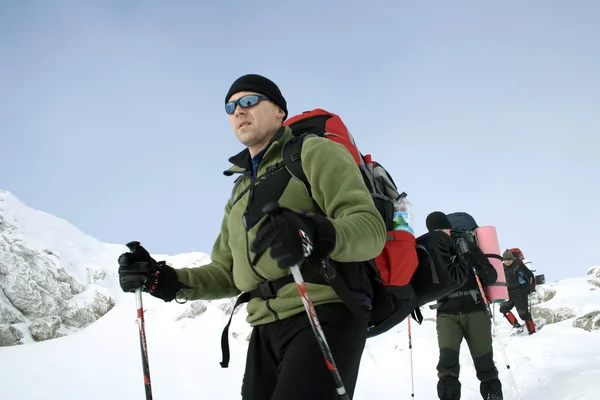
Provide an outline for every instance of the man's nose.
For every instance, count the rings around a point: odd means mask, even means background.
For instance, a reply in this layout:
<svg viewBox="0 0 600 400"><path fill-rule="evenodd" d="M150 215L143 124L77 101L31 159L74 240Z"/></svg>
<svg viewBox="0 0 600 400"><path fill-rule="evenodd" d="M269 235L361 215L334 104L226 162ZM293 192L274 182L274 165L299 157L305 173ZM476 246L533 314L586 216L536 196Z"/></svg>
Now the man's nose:
<svg viewBox="0 0 600 400"><path fill-rule="evenodd" d="M234 111L234 114L237 118L237 116L241 116L245 115L246 111L244 108L243 108L238 104L236 104L236 107Z"/></svg>

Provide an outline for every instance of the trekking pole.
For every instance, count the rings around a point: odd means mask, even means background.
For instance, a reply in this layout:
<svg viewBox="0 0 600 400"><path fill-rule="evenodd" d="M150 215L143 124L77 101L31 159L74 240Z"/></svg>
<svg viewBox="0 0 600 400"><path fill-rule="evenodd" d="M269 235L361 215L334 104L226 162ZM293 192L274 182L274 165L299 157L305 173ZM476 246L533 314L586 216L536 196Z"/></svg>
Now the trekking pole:
<svg viewBox="0 0 600 400"><path fill-rule="evenodd" d="M414 398L414 384L413 363L412 345L411 324L411 316L409 316L408 319L408 331L409 351L410 356L411 374L411 398Z"/></svg>
<svg viewBox="0 0 600 400"><path fill-rule="evenodd" d="M516 393L519 400L521 399L518 388L511 369L505 352L504 347L499 334L497 328L495 321L491 318L492 325L495 335L496 339L497 339L510 377L515 388ZM484 290L480 279L474 267L473 269L478 286L483 299L487 309L488 314L491 316L490 305Z"/></svg>
<svg viewBox="0 0 600 400"><path fill-rule="evenodd" d="M307 289L302 275L298 266L295 265L290 268L295 281L311 325L313 331L323 354L327 368L330 370L333 376L336 388L336 392L341 400L350 400L338 370L335 364L334 359L315 311L313 304L308 295Z"/></svg>
<svg viewBox="0 0 600 400"><path fill-rule="evenodd" d="M144 377L145 395L147 400L152 400L152 393L148 357L146 337L143 305L142 298L142 292L141 287L135 290L137 314L137 320L139 331L140 342L142 362L142 368ZM145 251L139 242L131 242L126 245L132 253L139 251Z"/></svg>
<svg viewBox="0 0 600 400"><path fill-rule="evenodd" d="M147 347L145 330L144 313L143 309L142 296L141 289L136 289L135 293L136 297L137 316L137 320L139 328L140 341L142 361L142 365L144 378L144 382L146 398L148 400L152 400L152 394L148 358Z"/></svg>
<svg viewBox="0 0 600 400"><path fill-rule="evenodd" d="M304 279L298 265L292 265L290 269L297 287L311 326L320 348L323 355L326 366L332 373L338 396L340 400L351 400L347 393L330 349L313 305L308 294ZM261 210L271 217L276 217L280 210L279 205L275 202L269 202ZM305 247L304 252L311 253Z"/></svg>
<svg viewBox="0 0 600 400"><path fill-rule="evenodd" d="M326 339L314 306L308 295L308 291L301 272L297 264L289 267L297 287L309 321L325 360L325 364L333 376L333 380L335 384L335 390L341 400L351 400L347 392L341 377ZM269 202L263 206L262 211L272 218L276 218L280 211L279 205L275 202ZM310 242L305 244L303 239L303 248L306 258L310 253Z"/></svg>

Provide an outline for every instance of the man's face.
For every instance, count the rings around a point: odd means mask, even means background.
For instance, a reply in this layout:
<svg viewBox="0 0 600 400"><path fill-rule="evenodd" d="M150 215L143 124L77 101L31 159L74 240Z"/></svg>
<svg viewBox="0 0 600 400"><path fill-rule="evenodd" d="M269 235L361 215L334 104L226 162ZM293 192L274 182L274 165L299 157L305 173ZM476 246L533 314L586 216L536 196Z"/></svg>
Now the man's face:
<svg viewBox="0 0 600 400"><path fill-rule="evenodd" d="M255 154L264 148L275 132L282 124L283 118L285 114L277 105L267 100L262 100L254 105L244 108L237 104L233 113L229 115L229 119L234 132L240 142L250 149L251 153ZM251 98L242 98L248 95L260 95L254 92L239 92L232 95L228 101L241 100L242 104L250 104L246 99L253 99Z"/></svg>
<svg viewBox="0 0 600 400"><path fill-rule="evenodd" d="M503 261L506 266L511 266L513 264L514 260L512 259L508 260L505 260Z"/></svg>

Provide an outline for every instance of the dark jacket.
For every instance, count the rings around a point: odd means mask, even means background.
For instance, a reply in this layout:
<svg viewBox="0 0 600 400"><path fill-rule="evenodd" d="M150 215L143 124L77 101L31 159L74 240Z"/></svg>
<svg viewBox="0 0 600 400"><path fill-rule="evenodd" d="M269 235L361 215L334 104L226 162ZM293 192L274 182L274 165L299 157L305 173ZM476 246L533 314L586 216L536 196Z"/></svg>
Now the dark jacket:
<svg viewBox="0 0 600 400"><path fill-rule="evenodd" d="M472 269L474 267L484 287L496 281L498 277L495 269L481 250L476 246L472 246L469 252L462 256L460 260L468 265L468 276L465 284L451 295L438 301L437 314L463 314L478 311L482 311L486 309L475 275Z"/></svg>
<svg viewBox="0 0 600 400"><path fill-rule="evenodd" d="M533 282L534 276L532 272L521 262L516 261L510 266L504 265L504 269L508 291L511 292L523 290L530 292L533 287Z"/></svg>

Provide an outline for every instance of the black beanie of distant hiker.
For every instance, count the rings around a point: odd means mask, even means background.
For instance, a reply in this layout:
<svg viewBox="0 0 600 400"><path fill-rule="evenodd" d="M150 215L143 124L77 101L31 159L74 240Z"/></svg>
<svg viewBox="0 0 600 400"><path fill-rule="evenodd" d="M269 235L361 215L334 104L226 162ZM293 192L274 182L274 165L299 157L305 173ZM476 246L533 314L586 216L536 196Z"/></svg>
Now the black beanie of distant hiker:
<svg viewBox="0 0 600 400"><path fill-rule="evenodd" d="M283 110L285 114L283 120L284 122L287 117L288 113L286 101L277 85L274 82L263 76L255 74L249 74L242 76L233 82L225 98L225 103L227 103L232 95L239 92L246 91L258 93L263 95L270 99L275 104Z"/></svg>
<svg viewBox="0 0 600 400"><path fill-rule="evenodd" d="M452 229L451 223L447 216L442 212L436 211L429 214L426 219L426 226L429 232L439 229Z"/></svg>

